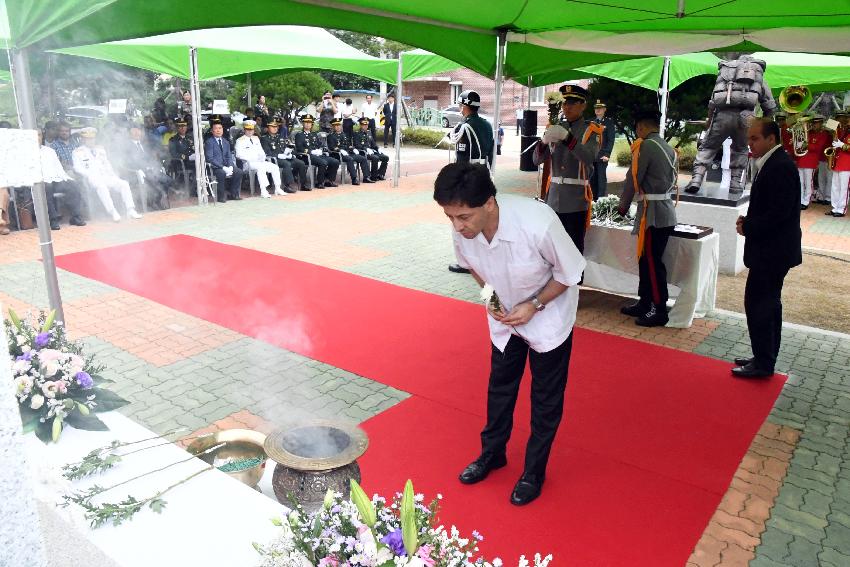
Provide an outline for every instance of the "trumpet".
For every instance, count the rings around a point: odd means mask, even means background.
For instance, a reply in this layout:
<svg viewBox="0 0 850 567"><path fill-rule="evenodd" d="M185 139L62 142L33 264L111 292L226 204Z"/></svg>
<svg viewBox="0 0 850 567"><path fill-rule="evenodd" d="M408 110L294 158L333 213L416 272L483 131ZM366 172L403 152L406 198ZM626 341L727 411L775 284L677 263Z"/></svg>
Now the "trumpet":
<svg viewBox="0 0 850 567"><path fill-rule="evenodd" d="M823 151L829 169L834 169L837 157L837 150L834 146L829 146Z"/></svg>

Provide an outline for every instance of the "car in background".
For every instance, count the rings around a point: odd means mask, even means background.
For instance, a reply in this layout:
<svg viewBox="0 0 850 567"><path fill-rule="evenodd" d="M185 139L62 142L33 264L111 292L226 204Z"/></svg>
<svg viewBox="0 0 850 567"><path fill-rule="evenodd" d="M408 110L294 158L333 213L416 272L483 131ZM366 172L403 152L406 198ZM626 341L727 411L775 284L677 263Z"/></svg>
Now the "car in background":
<svg viewBox="0 0 850 567"><path fill-rule="evenodd" d="M441 123L443 128L454 128L459 123L463 121L463 116L458 105L453 105L445 108L441 111ZM479 116L483 118L493 125L493 118L485 114L479 112Z"/></svg>
<svg viewBox="0 0 850 567"><path fill-rule="evenodd" d="M106 119L108 115L108 110L107 106L87 105L69 107L64 114L64 119L74 126L100 126Z"/></svg>

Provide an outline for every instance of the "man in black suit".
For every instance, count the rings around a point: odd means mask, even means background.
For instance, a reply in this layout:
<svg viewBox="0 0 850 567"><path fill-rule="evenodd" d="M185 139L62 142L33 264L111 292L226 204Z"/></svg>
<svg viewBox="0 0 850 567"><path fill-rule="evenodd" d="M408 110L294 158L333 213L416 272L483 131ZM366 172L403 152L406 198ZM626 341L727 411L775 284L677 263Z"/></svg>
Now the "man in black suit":
<svg viewBox="0 0 850 567"><path fill-rule="evenodd" d="M747 215L737 219L737 232L745 237L744 262L749 269L745 290L744 304L753 357L735 359L736 366L732 371L733 376L750 378L772 376L780 347L782 320L781 293L784 279L789 269L802 263L799 195L801 188L794 161L782 148L779 127L775 122L763 118L753 120L748 132L749 147L756 161L756 168Z"/></svg>
<svg viewBox="0 0 850 567"><path fill-rule="evenodd" d="M210 129L211 135L204 143L204 149L206 160L210 165L218 184L218 202L225 202L227 194L232 200L241 200L241 184L243 172L237 165L229 143L223 136L224 130L221 121L213 121ZM224 184L229 177L229 185Z"/></svg>

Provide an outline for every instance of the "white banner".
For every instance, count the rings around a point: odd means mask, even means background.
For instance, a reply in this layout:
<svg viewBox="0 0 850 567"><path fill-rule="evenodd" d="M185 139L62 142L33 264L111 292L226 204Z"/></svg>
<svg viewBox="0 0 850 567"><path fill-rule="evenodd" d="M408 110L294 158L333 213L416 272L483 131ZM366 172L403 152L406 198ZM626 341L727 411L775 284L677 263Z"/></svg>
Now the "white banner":
<svg viewBox="0 0 850 567"><path fill-rule="evenodd" d="M28 130L0 128L0 187L19 187L30 186L43 180L40 153L36 130Z"/></svg>
<svg viewBox="0 0 850 567"><path fill-rule="evenodd" d="M229 114L229 109L227 100L213 100L212 114Z"/></svg>
<svg viewBox="0 0 850 567"><path fill-rule="evenodd" d="M108 105L108 114L125 114L127 107L127 99L110 99Z"/></svg>

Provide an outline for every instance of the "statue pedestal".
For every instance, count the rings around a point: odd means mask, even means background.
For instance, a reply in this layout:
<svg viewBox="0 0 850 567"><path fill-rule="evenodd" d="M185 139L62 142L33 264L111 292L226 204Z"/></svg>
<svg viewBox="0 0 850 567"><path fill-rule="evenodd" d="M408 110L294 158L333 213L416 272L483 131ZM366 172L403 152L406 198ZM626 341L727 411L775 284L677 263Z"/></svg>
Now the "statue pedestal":
<svg viewBox="0 0 850 567"><path fill-rule="evenodd" d="M712 227L719 235L719 271L724 274L735 275L744 270L743 259L744 238L736 233L736 221L738 216L746 214L749 202L749 189L739 192L730 192L727 186L711 181L705 181L697 194L684 193L685 184L680 187L679 204L676 211L677 221L681 223Z"/></svg>

